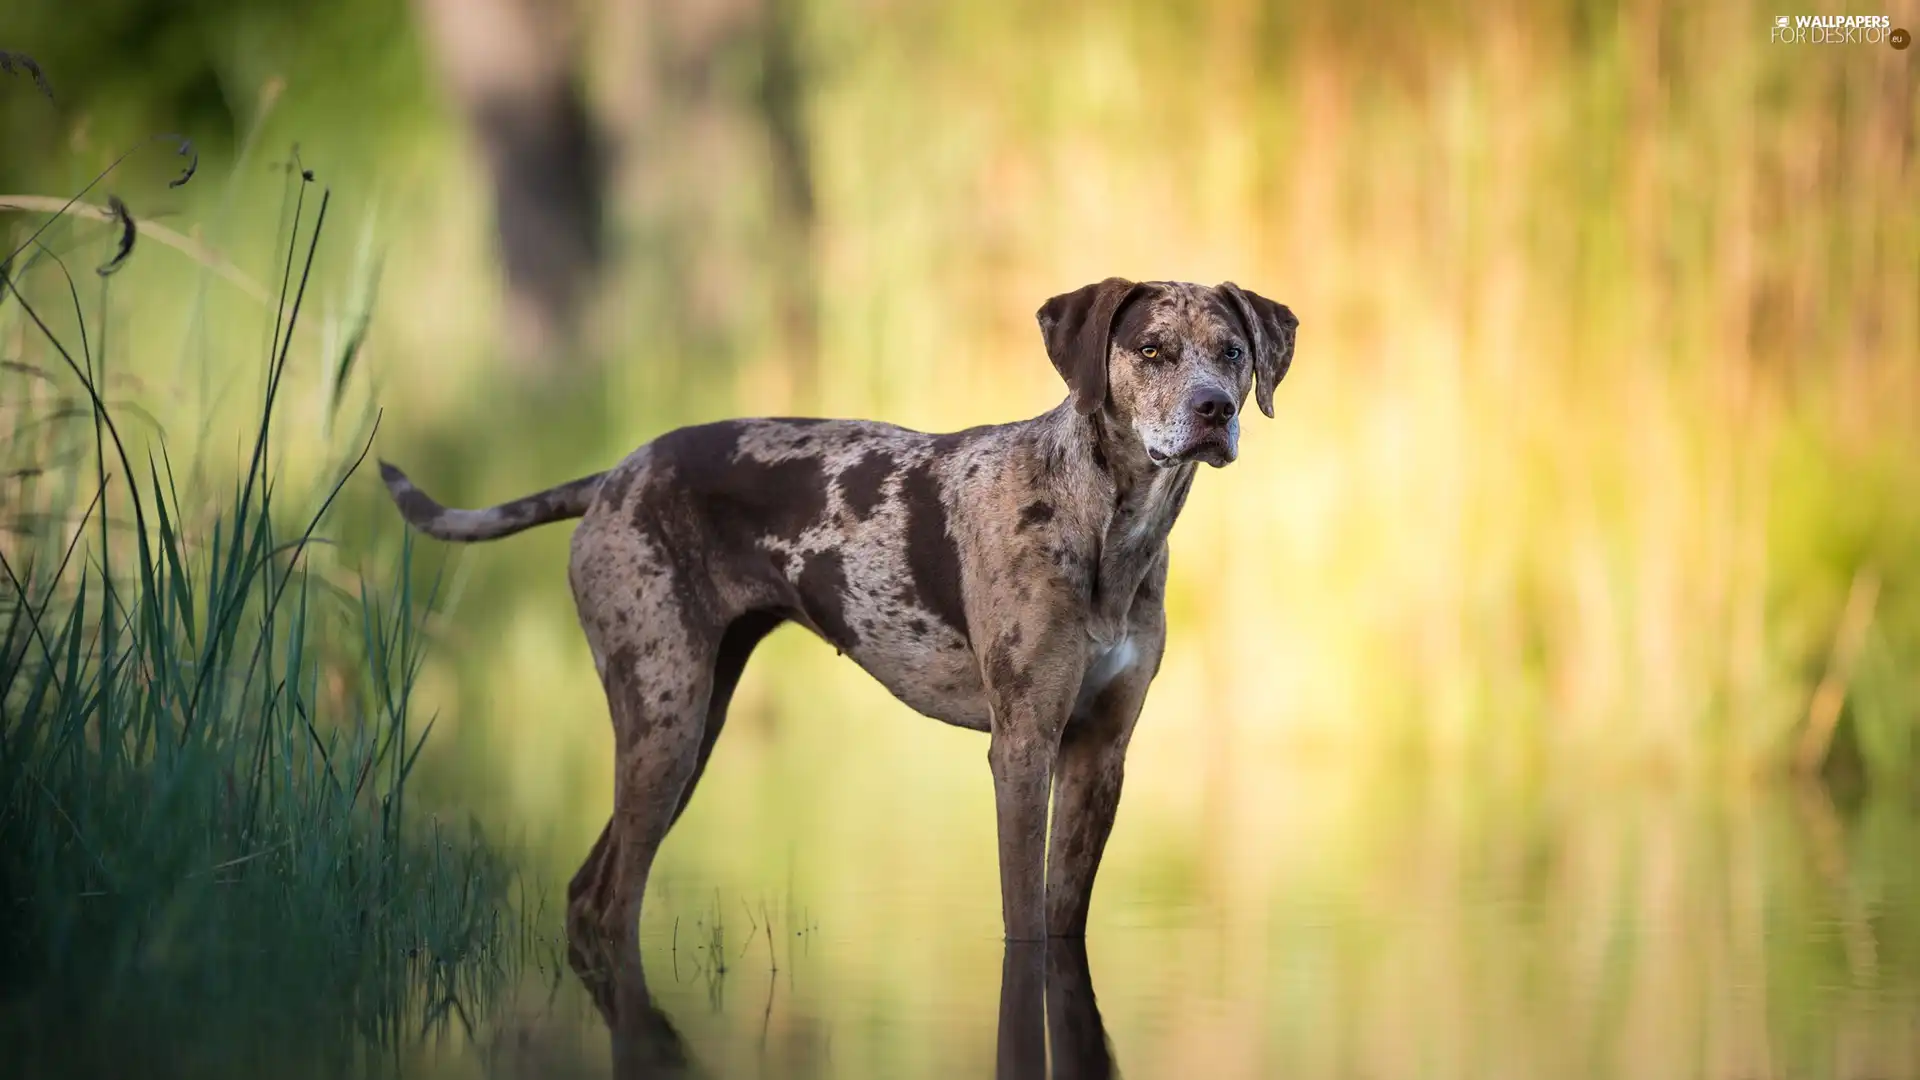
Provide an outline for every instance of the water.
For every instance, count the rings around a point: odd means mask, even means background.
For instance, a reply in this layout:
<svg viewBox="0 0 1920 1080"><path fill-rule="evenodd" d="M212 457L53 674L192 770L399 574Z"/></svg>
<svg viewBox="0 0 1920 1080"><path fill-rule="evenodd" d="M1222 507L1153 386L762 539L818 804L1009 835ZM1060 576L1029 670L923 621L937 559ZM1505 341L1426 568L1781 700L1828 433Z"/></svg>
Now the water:
<svg viewBox="0 0 1920 1080"><path fill-rule="evenodd" d="M1161 778L1152 764L1140 800L1126 806L1102 876L1086 946L1004 947L1000 944L983 747L932 733L940 748L900 774L821 770L816 741L741 740L670 844L643 926L644 976L627 970L598 1009L574 977L549 963L476 1035L422 1052L432 1075L506 1077L683 1075L747 1077L1548 1077L1881 1078L1920 1075L1920 832L1905 800L1840 801L1818 788L1692 795L1649 784L1505 789L1312 766Z"/></svg>
<svg viewBox="0 0 1920 1080"><path fill-rule="evenodd" d="M641 927L641 961L590 993L568 968L552 900L537 920L532 962L501 1000L468 1000L390 1060L406 1075L448 1079L642 1076L916 1078L1019 1076L1450 1078L1621 1077L1878 1080L1920 1075L1920 815L1910 797L1784 785L1691 790L1654 778L1605 780L1589 771L1542 779L1490 755L1441 777L1408 768L1360 767L1288 748L1254 711L1183 710L1184 684L1158 689L1132 745L1122 809L1099 879L1085 945L1002 946L986 738L914 717L842 661L803 671L809 643L794 640L750 673L695 800L663 850ZM590 680L528 674L499 663L502 692L481 703L434 702L441 811L474 810L524 846L528 879L557 896L607 815L610 733ZM257 1075L354 1073L263 1035L267 1048L148 1024L40 1038L133 1053L143 1074ZM555 656L553 671L578 670L578 656ZM537 642L555 639L536 624L516 631Z"/></svg>

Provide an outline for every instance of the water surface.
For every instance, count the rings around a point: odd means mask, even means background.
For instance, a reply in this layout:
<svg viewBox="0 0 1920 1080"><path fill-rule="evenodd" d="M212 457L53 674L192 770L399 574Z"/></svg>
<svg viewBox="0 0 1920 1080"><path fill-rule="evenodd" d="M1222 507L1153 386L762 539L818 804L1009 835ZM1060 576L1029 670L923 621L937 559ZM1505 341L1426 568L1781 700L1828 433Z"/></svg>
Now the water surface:
<svg viewBox="0 0 1920 1080"><path fill-rule="evenodd" d="M1688 794L1650 783L1561 789L1420 780L1322 765L1194 770L1181 781L1146 763L1144 791L1124 808L1100 883L1086 946L1004 950L999 938L985 744L936 732L896 737L930 740L895 771L835 765L821 740L750 736L721 757L667 852L643 923L644 995L631 975L603 1014L572 976L551 965L470 1042L447 1043L425 1055L437 1075L499 1077L676 1075L658 1063L683 1058L694 1076L946 1077L1048 1075L1144 1077L1888 1077L1920 1075L1920 906L1916 814L1902 799L1838 800L1819 788Z"/></svg>

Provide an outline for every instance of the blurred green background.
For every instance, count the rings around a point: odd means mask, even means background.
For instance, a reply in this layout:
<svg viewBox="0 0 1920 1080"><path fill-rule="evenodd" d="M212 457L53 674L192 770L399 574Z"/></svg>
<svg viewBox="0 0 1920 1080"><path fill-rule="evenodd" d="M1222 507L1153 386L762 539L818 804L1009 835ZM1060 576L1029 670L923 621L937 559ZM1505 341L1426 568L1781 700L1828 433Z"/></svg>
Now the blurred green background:
<svg viewBox="0 0 1920 1080"><path fill-rule="evenodd" d="M1920 49L1770 43L1774 8L1732 2L1207 3L836 0L335 0L16 0L0 13L0 48L34 57L54 95L0 76L0 196L66 197L143 136L178 131L196 140L200 175L180 190L169 142L142 149L104 187L199 255L144 244L116 279L120 384L210 476L235 466L264 368L263 296L277 291L294 154L334 194L292 375L288 476L316 475L349 437L328 422L334 358L374 299L348 402L383 412L376 449L449 504L486 505L596 469L673 426L737 414L850 414L937 431L1037 414L1063 397L1032 318L1044 298L1109 275L1237 282L1292 306L1303 333L1273 421L1252 419L1238 464L1203 476L1173 537L1169 651L1133 747L1122 817L1095 906L1094 972L1103 994L1153 994L1115 1043L1145 1065L1211 1055L1221 1071L1531 1072L1611 1061L1728 1076L1914 1069L1914 780L1920 773ZM789 897L829 929L819 1012L845 988L948 974L972 1013L922 1003L897 1053L990 1037L997 909L985 741L917 718L818 641L783 630L750 668L707 780L663 858L651 941L709 897ZM440 717L422 769L435 801L520 844L530 867L562 882L598 831L610 799L610 730L565 584L566 527L472 549L427 546L421 573L446 580L417 709ZM1274 1041L1313 951L1331 972L1399 971L1494 1026L1451 1042L1417 1003L1350 990L1315 998L1344 1021ZM370 473L348 492L340 566L392 557L400 526ZM1270 941L1254 966L1195 988L1169 955L1228 965L1243 934ZM1400 935L1369 933L1366 912L1411 896L1432 908ZM76 222L61 241L104 262L113 230ZM1168 911L1182 938L1114 930L1138 911ZM1808 988L1872 976L1863 1013ZM1339 929L1314 938L1298 920L1324 886ZM1516 897L1528 916L1486 915L1484 897ZM1904 0L1878 9L1912 30L1920 10ZM0 208L7 237L43 218ZM1445 865L1400 864L1402 842Z"/></svg>

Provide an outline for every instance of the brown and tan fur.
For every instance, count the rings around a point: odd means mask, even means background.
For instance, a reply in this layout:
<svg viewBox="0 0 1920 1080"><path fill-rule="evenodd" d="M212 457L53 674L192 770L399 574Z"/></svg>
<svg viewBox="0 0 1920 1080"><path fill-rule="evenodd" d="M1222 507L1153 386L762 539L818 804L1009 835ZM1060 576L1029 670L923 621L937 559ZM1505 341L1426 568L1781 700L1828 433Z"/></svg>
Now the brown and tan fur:
<svg viewBox="0 0 1920 1080"><path fill-rule="evenodd" d="M570 888L569 919L575 941L631 941L653 857L694 791L749 653L777 625L798 622L859 664L908 706L934 719L990 734L988 756L996 791L1004 929L1009 941L1084 934L1094 876L1118 806L1126 746L1163 651L1167 539L1201 461L1220 468L1236 458L1240 409L1251 390L1265 414L1291 360L1297 320L1286 307L1235 287L1113 279L1052 298L1037 313L1050 358L1072 391L1066 402L1033 419L936 435L860 420L744 419L683 428L659 436L607 472L485 511L445 510L384 462L383 475L405 518L418 529L446 540L488 540L551 521L578 516L569 573L579 616L608 698L616 737L614 812Z"/></svg>

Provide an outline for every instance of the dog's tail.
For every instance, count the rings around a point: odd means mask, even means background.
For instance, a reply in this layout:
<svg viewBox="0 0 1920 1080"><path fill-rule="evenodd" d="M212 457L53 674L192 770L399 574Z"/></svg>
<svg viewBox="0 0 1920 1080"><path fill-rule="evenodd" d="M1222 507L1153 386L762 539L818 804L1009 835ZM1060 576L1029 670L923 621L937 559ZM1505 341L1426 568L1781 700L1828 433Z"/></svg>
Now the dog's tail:
<svg viewBox="0 0 1920 1080"><path fill-rule="evenodd" d="M605 473L589 476L484 510L448 509L416 487L400 469L382 460L380 467L382 478L405 520L413 527L437 539L456 542L472 542L499 539L539 525L580 517L585 513Z"/></svg>

